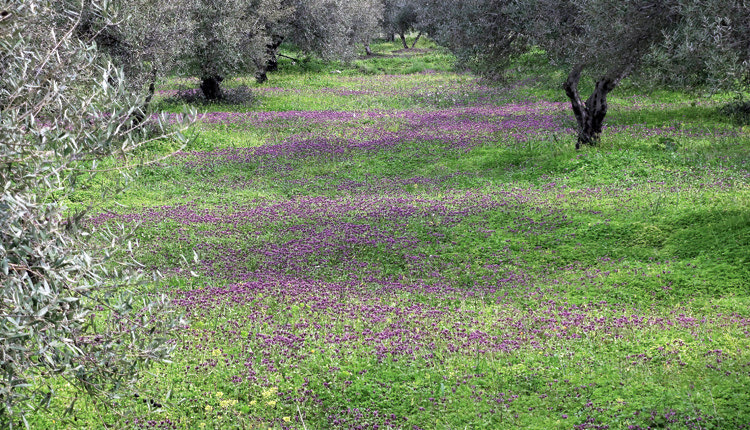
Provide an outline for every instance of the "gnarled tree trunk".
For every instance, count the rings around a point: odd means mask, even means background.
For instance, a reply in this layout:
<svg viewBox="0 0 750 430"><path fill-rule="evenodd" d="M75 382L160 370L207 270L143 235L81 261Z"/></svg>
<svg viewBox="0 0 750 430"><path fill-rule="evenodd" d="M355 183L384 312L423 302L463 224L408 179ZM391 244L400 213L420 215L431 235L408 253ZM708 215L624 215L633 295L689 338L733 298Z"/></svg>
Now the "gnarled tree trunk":
<svg viewBox="0 0 750 430"><path fill-rule="evenodd" d="M266 45L266 53L267 59L264 61L255 61L256 67L257 69L255 75L256 83L261 84L267 81L267 73L275 71L278 69L278 56L277 51L285 38L282 36L274 35L270 44Z"/></svg>
<svg viewBox="0 0 750 430"><path fill-rule="evenodd" d="M268 58L267 64L266 71L271 72L278 70L278 64L277 51L283 42L284 36L274 35L272 37L272 42L266 46L266 51Z"/></svg>
<svg viewBox="0 0 750 430"><path fill-rule="evenodd" d="M413 50L419 40L422 34L421 30L417 35L414 41L411 46L411 47Z"/></svg>
<svg viewBox="0 0 750 430"><path fill-rule="evenodd" d="M630 67L623 68L613 73L608 73L597 81L594 90L585 103L581 98L578 88L583 65L576 65L571 71L563 86L566 93L571 102L573 112L577 122L578 130L576 149L580 149L582 145L596 146L599 142L602 131L603 123L608 108L607 101L607 96L617 85L622 78L627 75Z"/></svg>
<svg viewBox="0 0 750 430"><path fill-rule="evenodd" d="M409 49L409 47L406 40L405 35L402 31L401 33L399 33L400 38L402 42L404 49Z"/></svg>
<svg viewBox="0 0 750 430"><path fill-rule="evenodd" d="M223 94L221 90L220 84L223 80L223 77L215 75L211 76L205 76L201 78L201 83L200 87L205 97L209 101L217 101L223 99Z"/></svg>
<svg viewBox="0 0 750 430"><path fill-rule="evenodd" d="M265 83L268 79L267 74L267 69L263 68L264 67L259 67L256 71L255 76L256 82L257 84L261 84Z"/></svg>

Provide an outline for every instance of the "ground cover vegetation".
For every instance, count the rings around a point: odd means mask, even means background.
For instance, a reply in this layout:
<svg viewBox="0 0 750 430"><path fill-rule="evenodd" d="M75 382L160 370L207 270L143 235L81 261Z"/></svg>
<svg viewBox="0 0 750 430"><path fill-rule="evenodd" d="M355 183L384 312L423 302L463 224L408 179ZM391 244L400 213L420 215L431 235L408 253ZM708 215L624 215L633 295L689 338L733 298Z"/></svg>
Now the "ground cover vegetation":
<svg viewBox="0 0 750 430"><path fill-rule="evenodd" d="M140 223L138 257L143 264L168 274L156 290L168 292L190 322L176 336L174 362L145 374L136 399L121 400L112 412L80 406L77 419L102 415L109 425L139 428L686 428L740 428L750 421L744 388L748 382L748 234L748 133L717 113L731 95L696 101L693 96L669 91L650 96L627 84L614 98L600 147L575 151L576 127L559 84L566 76L536 52L519 59L537 72L513 72L510 85L495 86L470 75L430 72L406 75L359 74L357 66L323 65L312 78L289 59L256 90L257 105L234 112L216 104L200 119L201 138L159 166L144 169L138 182L105 212L90 220L96 225ZM41 424L63 428L74 422L40 415ZM172 80L159 94L167 99L181 83ZM401 49L399 42L372 45L382 51ZM227 85L256 85L241 78ZM432 54L415 53L416 62Z"/></svg>
<svg viewBox="0 0 750 430"><path fill-rule="evenodd" d="M417 32L421 30L440 40L443 36L424 17L424 3L383 2L383 13L395 18L388 28L403 29L404 39L371 41L345 63L310 56L311 48L264 38L263 58L276 57L277 69L261 79L239 67L221 72L221 95L244 86L252 97L239 105L224 97L204 106L188 146L165 138L134 146L135 159L159 160L137 168L139 175L116 197L101 195L121 177L104 170L62 193L56 188L43 195L73 211L94 206L81 230L98 232L122 225L137 226L132 247L113 247L114 260L138 260L143 273L164 275L137 290L144 300L165 294L186 320L170 332L159 326L154 335L168 334L172 362L150 367L123 396L76 402L81 393L53 370L20 382L1 393L28 396L41 406L26 418L32 428L559 428L563 429L744 428L750 425L746 387L750 378L750 297L750 181L748 128L737 125L735 93L719 93L716 81L701 79L712 95L685 93L664 87L644 89L642 80L624 78L605 94L609 111L594 142L581 142L581 119L570 114L571 100L560 84L571 81L571 64L561 56L550 62L551 46L529 49L529 34L520 34L502 50L478 58L453 45L460 65L470 58L479 69L500 77L487 64L502 65L502 85L450 69L451 54ZM132 114L148 107L167 112L163 122L179 121L187 86L205 92L206 76L166 76L156 55L131 72L152 95L113 117L142 128L146 117ZM93 341L94 351L104 358L96 368L72 353L68 368L85 377L87 369L106 368L129 344ZM114 324L112 339L138 339L139 326ZM596 92L603 78L595 73L576 82L584 92ZM122 156L104 156L97 163L106 170L124 165ZM95 15L92 38L118 26L95 24L106 15ZM97 125L83 120L81 134L89 137ZM644 62L626 69L654 75ZM95 309L101 323L118 314ZM129 303L140 319L148 307ZM22 190L33 196L41 182ZM144 317L142 327L161 319ZM684 49L665 42L662 49Z"/></svg>

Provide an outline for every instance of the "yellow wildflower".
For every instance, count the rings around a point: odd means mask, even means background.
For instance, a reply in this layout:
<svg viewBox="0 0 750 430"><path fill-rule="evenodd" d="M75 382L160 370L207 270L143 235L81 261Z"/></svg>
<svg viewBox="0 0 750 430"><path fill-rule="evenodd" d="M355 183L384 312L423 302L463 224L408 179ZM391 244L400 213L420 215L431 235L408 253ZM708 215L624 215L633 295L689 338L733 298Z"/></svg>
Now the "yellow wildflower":
<svg viewBox="0 0 750 430"><path fill-rule="evenodd" d="M220 403L221 408L226 409L237 404L238 401L234 399L225 399L227 400L222 400Z"/></svg>

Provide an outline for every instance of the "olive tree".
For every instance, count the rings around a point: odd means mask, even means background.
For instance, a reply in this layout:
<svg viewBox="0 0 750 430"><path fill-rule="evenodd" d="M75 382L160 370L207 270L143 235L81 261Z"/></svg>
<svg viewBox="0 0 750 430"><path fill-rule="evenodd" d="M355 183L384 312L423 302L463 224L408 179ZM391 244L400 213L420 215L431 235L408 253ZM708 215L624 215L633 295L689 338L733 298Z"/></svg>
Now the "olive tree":
<svg viewBox="0 0 750 430"><path fill-rule="evenodd" d="M404 49L408 49L409 45L407 44L405 35L417 27L419 20L419 5L417 1L413 0L385 0L384 7L384 29L389 35L398 34L402 42ZM412 46L414 46L419 38L418 35ZM419 35L423 34L420 31Z"/></svg>
<svg viewBox="0 0 750 430"><path fill-rule="evenodd" d="M94 42L99 53L108 56L115 66L123 69L123 82L131 91L140 92L146 88L147 94L141 112L135 114L138 121L142 121L155 92L155 86L158 77L166 75L177 68L177 60L187 48L185 34L193 34L194 23L186 18L187 9L185 5L175 1L159 0L131 0L124 3L117 10L108 10L106 15L89 0L80 1L66 0L56 4L62 13L66 5L79 3L81 12L74 33L83 42Z"/></svg>
<svg viewBox="0 0 750 430"><path fill-rule="evenodd" d="M111 38L117 41L116 45L124 46L113 54L110 49L106 50L118 66L123 67L128 83L137 90L148 85L148 98L153 97L157 77L171 73L177 68L177 61L187 49L185 34L192 34L195 30L195 23L186 18L186 10L180 2L165 0L130 0L123 3L118 15L116 25L109 33L116 35ZM97 43L98 47L102 49L101 43Z"/></svg>
<svg viewBox="0 0 750 430"><path fill-rule="evenodd" d="M355 46L360 44L365 48L367 55L371 55L370 44L372 40L380 35L384 13L384 6L381 0L362 0L358 1L352 1L344 3L346 10L346 14L350 23L348 33L350 40L350 44Z"/></svg>
<svg viewBox="0 0 750 430"><path fill-rule="evenodd" d="M113 154L126 161L129 154L150 139L160 138L172 133L160 125L135 120L133 114L144 106L144 98L127 89L120 71L101 58L94 43L83 41L74 34L81 23L84 2L57 2L49 0L26 0L0 2L0 184L0 292L0 427L13 428L24 423L27 411L48 405L54 393L56 381L64 380L90 394L114 396L132 383L141 367L166 358L171 351L164 334L177 321L170 317L169 303L164 297L139 301L133 291L142 278L138 264L127 259L128 230L125 226L100 228L88 223L85 212L72 212L64 205L68 195L99 172L99 161ZM109 15L108 2L92 0L85 3L104 19Z"/></svg>
<svg viewBox="0 0 750 430"><path fill-rule="evenodd" d="M598 143L607 109L607 96L624 78L636 73L635 78L658 84L673 84L682 88L709 87L713 89L735 87L747 79L748 61L750 57L750 10L745 0L714 0L708 1L686 0L533 0L524 3L524 7L517 11L519 17L532 17L525 30L537 45L543 47L552 60L569 67L569 74L562 87L570 101L578 126L577 148ZM594 89L585 101L578 90L581 78L585 72L594 77Z"/></svg>
<svg viewBox="0 0 750 430"><path fill-rule="evenodd" d="M578 127L577 146L598 144L607 110L607 96L625 78L639 72L635 77L657 83L669 83L687 87L707 84L712 88L734 86L747 81L750 33L747 1L740 0L669 0L665 1L643 0L472 0L453 4L445 0L421 0L421 23L433 37L453 50L464 63L487 74L502 72L511 57L531 44L543 48L552 62L569 70L562 87L570 101ZM580 81L585 76L594 77L594 87L588 98L580 93Z"/></svg>
<svg viewBox="0 0 750 430"><path fill-rule="evenodd" d="M582 145L597 145L607 111L607 96L619 83L641 64L643 59L653 46L663 41L665 32L677 25L679 18L674 0L663 2L648 0L471 0L449 8L445 0L423 0L425 21L431 35L454 51L463 63L486 74L500 75L513 56L533 45L543 48L551 61L569 71L563 86L578 125L577 149ZM579 83L583 75L594 76L595 84L592 93L586 98L580 94Z"/></svg>
<svg viewBox="0 0 750 430"><path fill-rule="evenodd" d="M270 37L270 41L266 46L265 56L255 62L257 82L265 82L267 72L276 70L277 66L278 49L283 42L289 42L307 54L317 55L326 60L339 60L348 61L355 57L357 45L362 44L368 53L370 41L379 35L383 12L382 0L284 0L281 5L285 18L266 22L266 32Z"/></svg>
<svg viewBox="0 0 750 430"><path fill-rule="evenodd" d="M520 16L527 16L530 10L533 18L526 30L534 42L544 48L552 60L567 67L570 73L562 86L570 102L578 126L577 149L582 145L596 145L599 140L608 107L607 96L621 81L642 64L643 59L653 47L659 45L664 39L664 34L679 25L680 19L676 1L628 0L533 0L528 2L527 9L518 11ZM595 78L594 89L585 101L579 91L579 84L584 71Z"/></svg>
<svg viewBox="0 0 750 430"><path fill-rule="evenodd" d="M187 35L187 46L180 63L186 72L195 74L200 78L202 91L208 100L220 100L223 96L220 84L229 75L239 73L253 68L255 64L264 63L268 55L267 46L272 43L272 37L267 31L269 24L285 18L291 10L282 6L281 0L185 0L188 4L188 19L194 25L192 33Z"/></svg>
<svg viewBox="0 0 750 430"><path fill-rule="evenodd" d="M294 12L290 22L289 32L285 35L286 39L304 51L316 54L327 60L351 60L356 52L355 48L358 43L369 44L370 40L378 35L383 13L383 5L382 0L293 0Z"/></svg>
<svg viewBox="0 0 750 430"><path fill-rule="evenodd" d="M509 0L474 0L462 2L454 2L450 0L420 0L418 10L417 27L428 34L438 43L448 48L456 55L459 65L499 79L512 57L526 49L525 26L524 21L518 20L517 11L511 7L513 3Z"/></svg>
<svg viewBox="0 0 750 430"><path fill-rule="evenodd" d="M224 98L221 82L232 75L254 70L258 65L265 64L270 55L268 46L273 44L273 27L288 18L293 11L281 0L134 0L123 3L120 19L109 33L115 35L123 52L112 56L129 71L133 71L131 80L143 80L144 75L152 84L158 76L167 76L174 73L196 76L200 79L200 88L207 101L217 101Z"/></svg>

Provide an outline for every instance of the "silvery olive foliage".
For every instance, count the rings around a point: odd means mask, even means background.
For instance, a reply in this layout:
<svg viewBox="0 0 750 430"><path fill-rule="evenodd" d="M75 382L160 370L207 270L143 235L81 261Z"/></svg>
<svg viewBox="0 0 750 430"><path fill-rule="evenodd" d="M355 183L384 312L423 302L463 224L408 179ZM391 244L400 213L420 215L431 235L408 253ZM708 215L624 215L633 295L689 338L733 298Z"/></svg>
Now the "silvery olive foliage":
<svg viewBox="0 0 750 430"><path fill-rule="evenodd" d="M519 19L511 1L507 0L475 0L463 2L455 2L448 0L419 0L416 28L427 33L440 44L450 49L456 56L460 67L469 68L491 77L500 78L511 58L527 49L525 21Z"/></svg>
<svg viewBox="0 0 750 430"><path fill-rule="evenodd" d="M750 83L750 2L746 0L710 0L706 1L680 0L675 5L681 19L679 25L664 30L664 39L649 52L644 59L644 66L638 80L651 85L666 86L684 89L734 89L747 90Z"/></svg>
<svg viewBox="0 0 750 430"><path fill-rule="evenodd" d="M290 31L286 34L285 38L306 52L316 54L327 60L341 60L348 61L354 58L357 44L362 43L367 44L380 33L384 7L382 0L293 0L292 4L295 11L290 22Z"/></svg>
<svg viewBox="0 0 750 430"><path fill-rule="evenodd" d="M130 154L151 139L165 137L173 132L157 123L134 120L145 101L128 87L120 71L104 60L94 44L77 36L84 6L92 8L105 22L112 10L106 1L5 0L0 3L0 204L0 388L0 428L13 428L24 423L27 412L48 405L57 385L64 381L92 395L115 396L131 384L141 367L167 358L171 350L164 335L179 319L172 316L167 298L137 299L133 292L142 280L136 261L128 261L129 227L95 228L86 222L86 214L69 212L64 202L68 193L87 183L101 169L100 160L113 155L128 164Z"/></svg>

